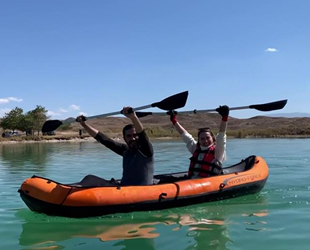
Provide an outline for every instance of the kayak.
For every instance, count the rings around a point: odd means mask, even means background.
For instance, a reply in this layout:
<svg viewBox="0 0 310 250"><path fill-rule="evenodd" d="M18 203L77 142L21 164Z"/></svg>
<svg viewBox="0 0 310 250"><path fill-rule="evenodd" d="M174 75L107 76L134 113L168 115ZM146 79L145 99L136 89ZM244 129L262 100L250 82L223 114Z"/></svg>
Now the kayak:
<svg viewBox="0 0 310 250"><path fill-rule="evenodd" d="M223 174L211 177L191 179L184 178L187 172L164 174L154 176L154 184L146 186L100 186L84 185L81 183L63 184L40 176L33 176L25 180L18 191L22 199L30 210L37 212L55 216L75 217L77 218L98 216L117 213L123 213L137 211L142 211L157 210L194 204L222 200L260 192L266 183L268 176L268 167L264 159L259 156L252 155L242 160L238 163L223 169Z"/></svg>

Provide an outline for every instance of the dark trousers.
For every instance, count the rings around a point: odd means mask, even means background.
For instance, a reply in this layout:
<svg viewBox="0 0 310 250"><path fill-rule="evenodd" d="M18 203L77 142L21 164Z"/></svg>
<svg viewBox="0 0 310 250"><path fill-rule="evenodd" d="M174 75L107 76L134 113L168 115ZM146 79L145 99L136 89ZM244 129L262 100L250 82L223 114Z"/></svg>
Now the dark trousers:
<svg viewBox="0 0 310 250"><path fill-rule="evenodd" d="M97 187L114 186L119 186L118 182L117 182L113 179L109 180L109 181L94 175L88 175L84 177L78 184L82 186L83 187L88 187L93 186Z"/></svg>

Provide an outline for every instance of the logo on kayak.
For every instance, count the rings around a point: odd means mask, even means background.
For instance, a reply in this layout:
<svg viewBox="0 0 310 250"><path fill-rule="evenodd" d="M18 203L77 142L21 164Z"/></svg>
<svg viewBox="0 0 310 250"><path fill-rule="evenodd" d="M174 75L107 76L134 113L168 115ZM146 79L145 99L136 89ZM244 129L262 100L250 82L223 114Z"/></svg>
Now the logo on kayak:
<svg viewBox="0 0 310 250"><path fill-rule="evenodd" d="M253 182L254 180L261 179L261 175L259 174L250 174L252 175L248 175L236 176L231 178L225 179L223 183L226 185L235 185L249 182Z"/></svg>

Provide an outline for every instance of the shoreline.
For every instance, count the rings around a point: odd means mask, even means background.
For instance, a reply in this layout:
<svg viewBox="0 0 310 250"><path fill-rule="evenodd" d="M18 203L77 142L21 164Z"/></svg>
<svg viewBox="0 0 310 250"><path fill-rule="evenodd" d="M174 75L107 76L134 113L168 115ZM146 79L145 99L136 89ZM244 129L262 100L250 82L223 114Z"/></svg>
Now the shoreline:
<svg viewBox="0 0 310 250"><path fill-rule="evenodd" d="M3 144L17 144L34 143L53 143L72 142L93 142L97 141L93 138L91 137L77 138L79 137L75 137L70 138L55 138L51 139L33 140L4 140L0 141L0 145Z"/></svg>
<svg viewBox="0 0 310 250"><path fill-rule="evenodd" d="M76 137L66 137L68 138L63 137L59 138L43 139L29 140L25 139L17 140L0 140L0 145L3 144L15 144L36 143L61 143L68 142L72 143L77 142L96 142L95 138L88 136L86 136L82 138ZM278 136L268 137L256 136L240 138L236 137L227 137L228 141L230 139L305 139L310 138L310 135L304 135L300 136L292 135L286 135L284 136ZM155 140L159 141L164 140L181 140L181 138L173 137L156 137L152 138L151 136L150 140ZM116 137L111 139L119 141L121 142L124 141L122 138Z"/></svg>

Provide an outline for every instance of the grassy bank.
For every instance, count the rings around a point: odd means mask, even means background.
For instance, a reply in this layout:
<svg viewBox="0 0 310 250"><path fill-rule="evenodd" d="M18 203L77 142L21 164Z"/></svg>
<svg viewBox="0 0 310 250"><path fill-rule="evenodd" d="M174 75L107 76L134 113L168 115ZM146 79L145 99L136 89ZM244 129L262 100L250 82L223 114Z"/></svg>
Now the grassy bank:
<svg viewBox="0 0 310 250"><path fill-rule="evenodd" d="M310 127L289 127L283 128L271 128L249 129L251 128L243 129L238 128L236 129L229 129L228 127L227 136L230 138L310 138ZM33 142L48 141L56 141L83 140L90 138L90 137L86 131L83 132L82 136L79 136L79 128L71 128L68 130L61 129L56 131L56 135L50 136L37 135L27 136L23 135L19 136L13 136L5 138L0 137L0 142L25 142L29 141ZM173 126L150 126L145 128L147 135L151 138L164 138L166 137L178 139L180 138L180 136ZM103 127L100 130L108 135L112 138L118 139L122 139L121 129L108 127L110 128ZM188 132L192 134L196 139L197 135L197 129L189 129ZM219 130L216 126L210 128L216 133Z"/></svg>
<svg viewBox="0 0 310 250"><path fill-rule="evenodd" d="M252 130L248 129L250 130L228 130L227 132L227 136L231 138L294 138L294 137L298 138L302 137L306 138L310 138L310 131L302 131L298 132L294 131L294 133L290 133L290 131L272 129L268 129ZM147 128L146 131L150 138L171 137L180 137L178 133L178 132L173 129L153 128ZM197 134L197 130L189 130L188 132L192 134L195 138ZM218 130L214 129L212 130L215 132Z"/></svg>

